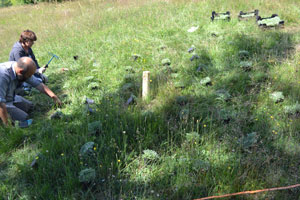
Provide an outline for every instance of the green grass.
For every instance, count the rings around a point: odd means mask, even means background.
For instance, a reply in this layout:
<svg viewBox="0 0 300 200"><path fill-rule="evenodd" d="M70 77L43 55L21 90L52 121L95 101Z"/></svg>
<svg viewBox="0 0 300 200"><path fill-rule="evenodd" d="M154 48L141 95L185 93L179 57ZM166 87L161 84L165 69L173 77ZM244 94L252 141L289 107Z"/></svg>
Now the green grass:
<svg viewBox="0 0 300 200"><path fill-rule="evenodd" d="M0 62L6 62L12 46L24 29L31 29L37 34L38 40L32 48L41 66L51 58L50 51L61 58L52 61L46 74L49 78L49 86L66 104L59 110L65 115L59 120L50 120L50 115L57 110L50 98L33 91L27 98L34 102L36 110L31 115L35 122L29 129L8 128L0 127L0 199L190 199L242 191L284 186L300 183L299 169L300 135L299 113L287 113L284 107L298 105L300 94L300 54L294 47L300 43L299 14L300 3L296 0L260 1L256 0L244 2L228 1L107 1L87 0L53 4L42 3L35 5L0 8ZM275 11L285 23L285 29L261 30L253 20L238 22L239 11L259 9L262 16L271 16ZM236 199L297 199L300 195L300 189L289 190L236 197ZM151 72L151 95L147 101L142 101L142 73L145 69ZM90 183L79 183L79 171L90 167L96 171L96 178ZM231 21L209 21L213 9L217 12L231 11ZM81 147L90 140L96 144L90 157L79 157ZM97 113L89 114L84 103L85 97L95 100L96 104L91 106ZM269 96L275 92L282 92L285 101L276 103ZM89 131L89 123L101 121L98 131ZM132 93L136 98L134 104L124 105ZM207 77L211 78L211 85L202 85L200 81ZM200 26L193 34L186 31L193 26ZM170 59L170 67L161 65L164 59ZM246 69L241 66L241 62L251 63L251 67ZM30 164L36 158L38 166L31 169ZM196 50L191 54L187 51L193 44ZM193 53L200 58L190 61ZM245 57L241 57L241 51L249 52ZM135 54L140 56L136 61L131 57ZM70 68L68 72L61 72L61 68ZM204 70L196 71L200 65Z"/></svg>

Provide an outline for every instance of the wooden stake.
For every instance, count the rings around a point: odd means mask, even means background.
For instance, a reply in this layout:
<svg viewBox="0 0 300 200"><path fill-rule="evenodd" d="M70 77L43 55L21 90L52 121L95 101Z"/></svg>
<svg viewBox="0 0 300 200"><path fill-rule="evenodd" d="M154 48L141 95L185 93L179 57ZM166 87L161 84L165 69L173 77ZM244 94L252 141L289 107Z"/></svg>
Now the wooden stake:
<svg viewBox="0 0 300 200"><path fill-rule="evenodd" d="M143 100L146 100L148 98L150 90L150 71L143 71L143 81L142 96Z"/></svg>

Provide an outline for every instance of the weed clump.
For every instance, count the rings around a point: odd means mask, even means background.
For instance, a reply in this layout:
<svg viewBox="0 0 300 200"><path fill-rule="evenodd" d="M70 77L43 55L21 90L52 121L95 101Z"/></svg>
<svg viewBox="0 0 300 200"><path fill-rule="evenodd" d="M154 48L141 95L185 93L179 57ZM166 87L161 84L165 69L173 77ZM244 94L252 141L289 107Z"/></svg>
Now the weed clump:
<svg viewBox="0 0 300 200"><path fill-rule="evenodd" d="M250 55L248 51L244 50L240 50L242 51L239 51L238 56L239 54L239 58L242 60L245 60L249 58Z"/></svg>
<svg viewBox="0 0 300 200"><path fill-rule="evenodd" d="M88 157L91 156L94 152L95 143L93 142L88 142L82 146L80 150L80 156L84 158L84 157Z"/></svg>
<svg viewBox="0 0 300 200"><path fill-rule="evenodd" d="M166 58L167 59L163 59L161 62L163 66L167 66L171 65L171 63L170 59Z"/></svg>
<svg viewBox="0 0 300 200"><path fill-rule="evenodd" d="M191 133L186 133L186 141L189 143L196 143L194 142L198 143L200 140L200 135L196 132L189 132Z"/></svg>
<svg viewBox="0 0 300 200"><path fill-rule="evenodd" d="M210 77L206 77L202 79L201 78L200 83L201 85L208 86L212 85L212 83Z"/></svg>
<svg viewBox="0 0 300 200"><path fill-rule="evenodd" d="M142 157L145 161L149 162L147 161L154 161L158 159L159 159L159 155L155 151L147 149L148 150L144 150L143 153Z"/></svg>
<svg viewBox="0 0 300 200"><path fill-rule="evenodd" d="M79 182L82 183L90 183L94 181L96 177L96 173L94 169L90 168L86 168L88 169L84 169L79 172Z"/></svg>
<svg viewBox="0 0 300 200"><path fill-rule="evenodd" d="M254 146L257 142L257 139L258 137L256 132L253 132L248 134L244 137L243 137L239 140L241 145L243 149L244 150L250 152L250 148Z"/></svg>
<svg viewBox="0 0 300 200"><path fill-rule="evenodd" d="M231 95L230 94L227 90L223 89L218 90L216 91L217 99L222 101L227 102L231 99Z"/></svg>
<svg viewBox="0 0 300 200"><path fill-rule="evenodd" d="M102 129L102 125L101 121L95 121L93 122L88 124L88 133L92 135L99 134L101 133Z"/></svg>
<svg viewBox="0 0 300 200"><path fill-rule="evenodd" d="M252 62L250 61L241 61L240 63L240 67L245 71L250 71L252 67Z"/></svg>
<svg viewBox="0 0 300 200"><path fill-rule="evenodd" d="M290 116L292 116L299 117L300 115L300 104L297 102L296 104L287 106L284 106L284 112Z"/></svg>
<svg viewBox="0 0 300 200"><path fill-rule="evenodd" d="M87 88L90 90L95 90L100 88L100 84L97 82L91 82L88 86Z"/></svg>
<svg viewBox="0 0 300 200"><path fill-rule="evenodd" d="M270 98L276 103L283 102L284 100L284 96L282 92L278 91L276 92L272 92L274 93L270 94Z"/></svg>

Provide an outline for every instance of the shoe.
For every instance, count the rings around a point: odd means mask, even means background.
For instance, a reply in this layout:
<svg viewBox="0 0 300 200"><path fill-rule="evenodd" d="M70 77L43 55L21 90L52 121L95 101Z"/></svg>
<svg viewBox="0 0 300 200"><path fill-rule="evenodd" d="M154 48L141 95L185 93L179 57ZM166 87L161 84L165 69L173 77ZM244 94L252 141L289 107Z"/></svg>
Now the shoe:
<svg viewBox="0 0 300 200"><path fill-rule="evenodd" d="M21 121L16 121L16 126L19 126L21 128L26 128L30 126L32 124L33 120L34 119L27 119L29 120Z"/></svg>

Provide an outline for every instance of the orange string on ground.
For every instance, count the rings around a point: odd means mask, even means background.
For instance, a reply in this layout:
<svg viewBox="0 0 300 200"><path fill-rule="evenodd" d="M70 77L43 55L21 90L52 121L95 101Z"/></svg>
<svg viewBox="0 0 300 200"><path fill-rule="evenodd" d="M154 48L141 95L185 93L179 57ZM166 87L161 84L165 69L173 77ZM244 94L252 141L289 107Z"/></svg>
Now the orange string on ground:
<svg viewBox="0 0 300 200"><path fill-rule="evenodd" d="M296 185L287 186L285 187L281 187L265 189L251 191L247 191L235 193L227 194L218 196L204 197L206 198L194 199L195 200L205 200L221 198L227 197L240 195L247 194L252 194L257 193L270 191L283 190L299 187L300 187L300 184L296 184Z"/></svg>

